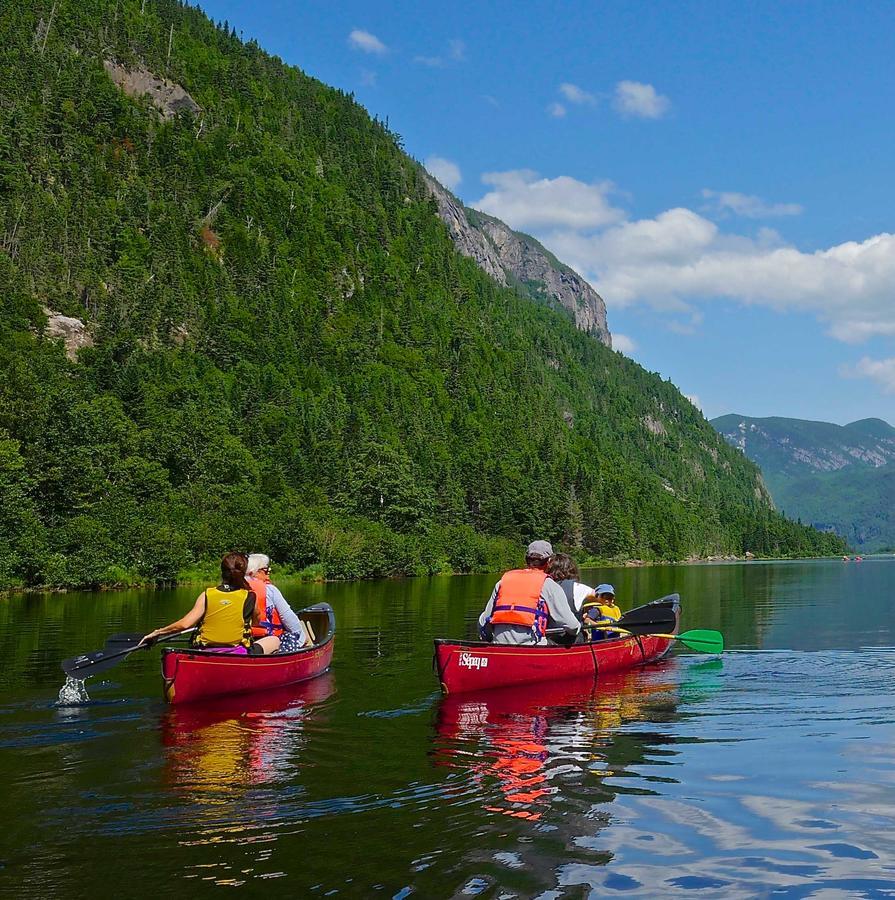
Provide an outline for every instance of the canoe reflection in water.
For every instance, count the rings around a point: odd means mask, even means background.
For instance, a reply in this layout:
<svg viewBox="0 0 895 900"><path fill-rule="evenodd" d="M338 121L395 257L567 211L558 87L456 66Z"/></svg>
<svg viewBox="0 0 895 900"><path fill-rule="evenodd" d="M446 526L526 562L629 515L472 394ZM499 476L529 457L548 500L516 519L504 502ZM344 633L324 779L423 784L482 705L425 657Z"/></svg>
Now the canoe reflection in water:
<svg viewBox="0 0 895 900"><path fill-rule="evenodd" d="M233 802L242 793L233 789L290 781L299 769L304 741L304 728L309 717L320 714L322 707L335 691L335 680L331 672L319 677L302 683L257 694L245 694L168 708L163 719L163 743L167 751L167 777L174 788L189 793L195 802L214 806Z"/></svg>
<svg viewBox="0 0 895 900"><path fill-rule="evenodd" d="M458 790L468 795L472 784L486 810L519 819L539 820L548 807L552 796L561 790L553 781L558 776L606 776L614 774L613 732L624 723L641 718L645 707L666 701L674 708L677 684L661 678L661 668L675 663L661 663L649 673L638 670L598 679L563 681L471 694L448 695L441 701L436 722L435 764L461 770L465 777L458 780ZM630 760L618 759L622 766Z"/></svg>

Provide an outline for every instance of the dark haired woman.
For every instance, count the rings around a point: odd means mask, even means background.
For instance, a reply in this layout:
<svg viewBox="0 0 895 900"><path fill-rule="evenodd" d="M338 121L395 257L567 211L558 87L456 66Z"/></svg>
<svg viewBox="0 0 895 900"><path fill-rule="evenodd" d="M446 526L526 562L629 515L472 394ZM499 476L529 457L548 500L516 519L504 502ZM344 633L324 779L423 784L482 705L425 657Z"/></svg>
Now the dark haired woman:
<svg viewBox="0 0 895 900"><path fill-rule="evenodd" d="M547 572L553 580L557 582L564 592L573 613L580 618L580 613L584 600L593 594L594 589L580 582L580 573L577 565L572 557L564 553L556 553L552 559Z"/></svg>
<svg viewBox="0 0 895 900"><path fill-rule="evenodd" d="M149 641L198 626L191 641L194 646L205 649L212 649L227 653L262 655L275 652L279 646L279 638L269 637L252 642L252 624L257 624L256 598L246 581L247 556L239 553L228 553L221 561L221 583L202 592L189 612L178 620L146 635L143 641Z"/></svg>

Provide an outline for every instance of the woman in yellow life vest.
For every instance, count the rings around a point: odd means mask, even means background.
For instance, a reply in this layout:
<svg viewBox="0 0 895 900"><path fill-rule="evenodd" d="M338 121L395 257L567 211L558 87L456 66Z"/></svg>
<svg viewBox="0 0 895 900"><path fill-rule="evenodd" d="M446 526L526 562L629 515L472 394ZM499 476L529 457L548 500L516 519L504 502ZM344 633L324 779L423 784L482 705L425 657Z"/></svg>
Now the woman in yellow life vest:
<svg viewBox="0 0 895 900"><path fill-rule="evenodd" d="M611 637L616 637L620 634L616 631L602 629L598 626L605 626L615 624L621 617L621 612L615 601L615 588L609 584L599 584L592 595L584 600L581 610L583 625L586 630L590 629L590 637L591 641Z"/></svg>
<svg viewBox="0 0 895 900"><path fill-rule="evenodd" d="M246 580L247 558L245 554L229 553L221 561L222 582L215 587L209 587L200 594L191 610L179 620L145 635L144 642L198 626L192 640L194 646L205 649L216 649L222 652L262 655L275 652L279 646L279 639L273 636L252 641L252 625L258 622L255 597Z"/></svg>

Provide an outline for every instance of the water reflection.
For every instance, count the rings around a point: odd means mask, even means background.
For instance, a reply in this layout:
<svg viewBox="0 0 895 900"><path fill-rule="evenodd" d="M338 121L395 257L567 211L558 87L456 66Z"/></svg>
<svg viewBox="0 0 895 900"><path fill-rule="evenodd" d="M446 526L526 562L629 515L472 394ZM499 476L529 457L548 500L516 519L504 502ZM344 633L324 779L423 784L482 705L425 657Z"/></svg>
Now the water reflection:
<svg viewBox="0 0 895 900"><path fill-rule="evenodd" d="M615 746L614 733L619 726L643 717L646 707L660 708L665 716L674 714L677 683L662 677L668 663L647 676L639 670L593 681L563 681L517 689L507 689L479 694L463 694L444 698L438 709L433 757L435 764L459 771L466 800L472 784L483 809L515 818L536 821L542 818L559 789L557 781L583 776L590 778L589 791L598 788L593 779L601 779L633 761L628 753Z"/></svg>
<svg viewBox="0 0 895 900"><path fill-rule="evenodd" d="M306 722L335 693L335 679L331 672L305 683L259 694L233 696L203 703L169 707L162 719L162 742L165 749L165 781L171 788L196 804L200 810L203 806L216 807L233 799L235 788L290 782L298 774Z"/></svg>

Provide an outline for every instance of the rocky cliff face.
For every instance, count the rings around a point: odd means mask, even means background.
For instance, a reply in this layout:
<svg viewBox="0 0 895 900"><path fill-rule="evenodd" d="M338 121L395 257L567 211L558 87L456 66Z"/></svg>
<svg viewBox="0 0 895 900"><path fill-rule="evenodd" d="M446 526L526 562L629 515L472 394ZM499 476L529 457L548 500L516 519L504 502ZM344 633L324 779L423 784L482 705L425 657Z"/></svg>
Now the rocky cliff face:
<svg viewBox="0 0 895 900"><path fill-rule="evenodd" d="M512 230L502 221L466 207L434 179L426 173L426 183L459 252L472 259L499 284L517 286L535 299L566 310L573 318L577 327L611 348L611 336L608 328L604 301L582 277L560 262L532 237Z"/></svg>
<svg viewBox="0 0 895 900"><path fill-rule="evenodd" d="M115 84L128 95L134 97L147 96L164 119L170 119L183 111L195 116L201 112L201 108L182 86L156 75L142 66L128 67L108 58L104 63L104 67Z"/></svg>

